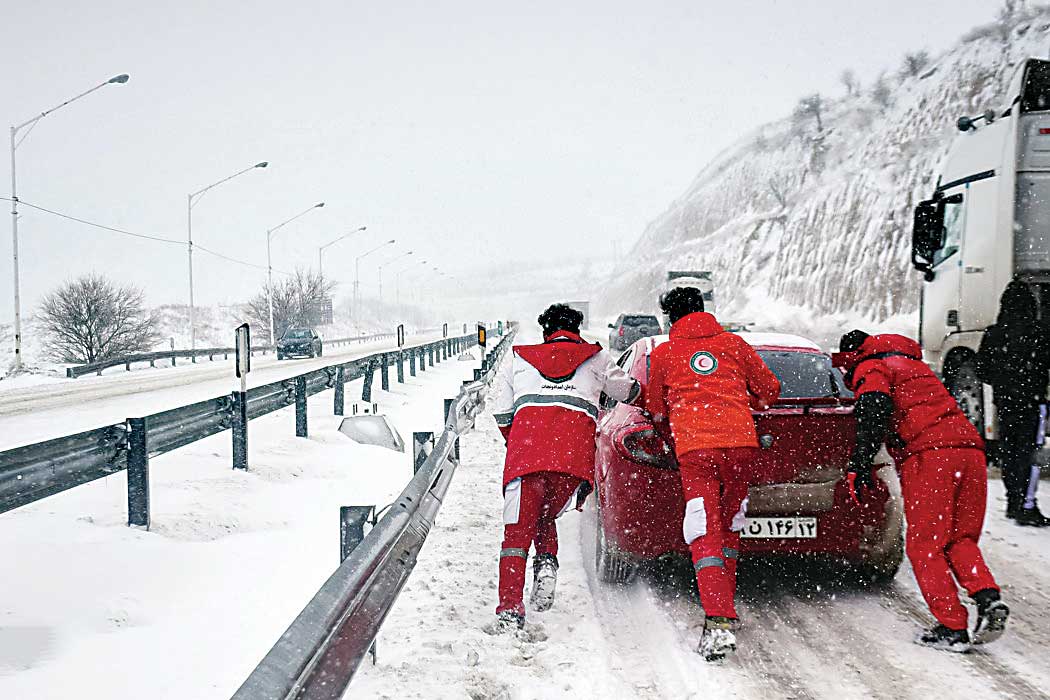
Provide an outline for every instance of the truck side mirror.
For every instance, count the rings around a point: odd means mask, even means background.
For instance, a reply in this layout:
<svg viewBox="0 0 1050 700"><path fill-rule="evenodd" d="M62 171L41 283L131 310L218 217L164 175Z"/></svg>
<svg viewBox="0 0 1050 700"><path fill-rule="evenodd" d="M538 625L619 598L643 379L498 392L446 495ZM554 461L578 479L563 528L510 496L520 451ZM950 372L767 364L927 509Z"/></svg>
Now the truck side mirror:
<svg viewBox="0 0 1050 700"><path fill-rule="evenodd" d="M932 267L936 253L944 247L944 211L943 200L935 199L921 201L914 210L914 216L912 238L912 264L915 269L924 273L927 281L932 281L934 274Z"/></svg>

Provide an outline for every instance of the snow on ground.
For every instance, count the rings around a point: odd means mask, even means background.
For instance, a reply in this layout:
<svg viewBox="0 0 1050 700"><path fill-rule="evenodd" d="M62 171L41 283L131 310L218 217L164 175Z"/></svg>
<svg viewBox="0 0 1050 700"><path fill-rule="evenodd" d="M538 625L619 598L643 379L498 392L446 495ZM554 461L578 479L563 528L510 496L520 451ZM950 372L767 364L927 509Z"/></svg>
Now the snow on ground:
<svg viewBox="0 0 1050 700"><path fill-rule="evenodd" d="M594 578L594 513L569 513L559 521L561 566L556 606L547 613L530 612L525 633L492 637L481 629L494 615L502 506L500 483L504 445L489 414L478 418L478 430L463 438L463 460L415 570L378 637L378 666L365 662L347 694L356 698L515 700L559 698L738 698L767 700L785 698L1050 698L1050 664L1045 663L1050 634L1046 626L1050 567L1050 532L1020 528L1005 521L1001 484L993 481L983 547L1014 612L1008 637L963 657L913 645L915 631L931 622L906 565L887 588L867 588L808 569L773 571L767 562L754 561L742 571L740 653L723 665L709 665L693 652L703 623L688 567L660 567L627 587L604 586Z"/></svg>
<svg viewBox="0 0 1050 700"><path fill-rule="evenodd" d="M21 376L1 383L13 382L10 390L0 389L0 450L122 422L128 417L138 417L227 394L237 386L232 359L181 365L177 367L163 366L138 372L123 372L97 377L43 381L28 380L24 386L18 387ZM331 348L321 358L278 361L273 355L253 357L248 387L280 380L340 362L396 347L396 339L383 339ZM409 337L408 344L417 345L439 338L440 333ZM21 375L37 379L38 375Z"/></svg>
<svg viewBox="0 0 1050 700"><path fill-rule="evenodd" d="M152 529L148 532L126 527L126 477L120 473L0 516L0 547L8 564L0 578L0 698L44 700L196 699L229 697L338 564L338 507L391 502L411 477L411 455L354 444L337 432L339 418L332 416L331 390L309 399L309 439L294 438L294 409L286 409L250 422L248 472L233 472L228 431L151 460ZM412 430L440 430L444 398L454 396L479 363L448 361L373 396L409 444ZM360 379L347 386L348 414L351 400L360 391Z"/></svg>

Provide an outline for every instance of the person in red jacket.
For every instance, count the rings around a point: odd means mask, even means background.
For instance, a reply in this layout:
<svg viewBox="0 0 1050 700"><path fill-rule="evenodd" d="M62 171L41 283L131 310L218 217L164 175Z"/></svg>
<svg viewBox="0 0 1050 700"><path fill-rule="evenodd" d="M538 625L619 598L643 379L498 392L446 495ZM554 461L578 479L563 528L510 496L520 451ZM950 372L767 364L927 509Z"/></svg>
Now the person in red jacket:
<svg viewBox="0 0 1050 700"><path fill-rule="evenodd" d="M848 371L847 383L855 393L856 442L847 473L854 500L861 503L864 489L872 485L873 458L892 431L903 445L904 461L899 467L907 527L906 551L920 589L938 624L920 634L918 643L954 651L967 651L972 643L979 644L995 640L1003 633L1010 609L1001 601L999 588L983 558L978 545L986 508L987 472L983 441L949 392L923 360L920 345L907 337L890 334L870 336L861 331L852 331L841 338L838 364ZM956 580L977 603L977 619L972 638L968 633L968 613L958 599Z"/></svg>
<svg viewBox="0 0 1050 700"><path fill-rule="evenodd" d="M583 314L561 303L549 307L538 319L544 334L543 344L514 346L512 356L502 365L496 381L497 394L493 407L494 418L508 444L503 477L504 500L504 536L499 565L499 599L495 624L486 631L498 633L522 627L525 619L523 592L529 547L535 545L531 607L542 612L552 607L556 583L558 542L555 518L570 508L575 495L578 509L591 488L594 473L599 396L603 393L618 401L633 403L642 393L638 382L625 374L599 344L585 342L579 335Z"/></svg>
<svg viewBox="0 0 1050 700"><path fill-rule="evenodd" d="M650 354L650 376L644 404L660 432L670 432L677 455L685 500L683 536L691 551L702 605L707 616L698 651L707 661L720 659L737 648L734 634L736 571L741 531L745 523L748 483L742 472L754 458L759 444L751 409L764 409L776 401L780 392L779 381L749 344L737 335L725 332L714 316L705 312L702 291L692 288L675 288L662 295L661 306L672 322L668 342L658 345Z"/></svg>

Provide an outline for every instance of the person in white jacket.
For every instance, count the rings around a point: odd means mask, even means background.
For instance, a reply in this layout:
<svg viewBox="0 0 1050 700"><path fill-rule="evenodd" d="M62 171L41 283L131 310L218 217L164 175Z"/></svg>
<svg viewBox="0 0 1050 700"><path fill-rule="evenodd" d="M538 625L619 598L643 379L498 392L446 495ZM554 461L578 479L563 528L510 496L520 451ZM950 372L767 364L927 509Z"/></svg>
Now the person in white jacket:
<svg viewBox="0 0 1050 700"><path fill-rule="evenodd" d="M640 384L617 367L608 352L596 343L588 343L578 335L583 314L565 305L555 303L538 318L545 340L541 344L516 346L498 374L493 411L497 423L508 444L503 478L504 500L504 536L499 565L499 599L495 632L523 627L525 616L523 592L529 547L535 545L531 608L545 612L553 603L558 565L556 517L570 508L575 494L578 509L591 489L595 458L595 438L601 393L621 402L633 403L641 394Z"/></svg>

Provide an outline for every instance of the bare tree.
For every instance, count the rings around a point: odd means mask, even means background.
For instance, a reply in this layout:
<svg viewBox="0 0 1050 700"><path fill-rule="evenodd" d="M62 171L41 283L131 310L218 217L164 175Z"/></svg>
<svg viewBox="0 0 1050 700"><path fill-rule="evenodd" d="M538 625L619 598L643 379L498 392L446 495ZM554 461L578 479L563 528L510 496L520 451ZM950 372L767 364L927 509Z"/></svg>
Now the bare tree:
<svg viewBox="0 0 1050 700"><path fill-rule="evenodd" d="M269 300L271 292L273 297L274 337L279 339L287 329L295 327L309 327L320 325L323 306L330 297L336 285L318 272L304 270L300 268L291 275L274 283L272 290L267 286L248 302L246 312L249 322L263 329L269 329Z"/></svg>
<svg viewBox="0 0 1050 700"><path fill-rule="evenodd" d="M150 350L156 341L156 317L145 308L143 293L140 289L130 286L120 287L102 275L90 274L65 283L44 298L38 317L51 357L64 362L87 363Z"/></svg>
<svg viewBox="0 0 1050 700"><path fill-rule="evenodd" d="M930 62L930 56L928 52L924 50L913 52L909 52L905 54L900 71L901 78L904 79L918 76L922 71Z"/></svg>
<svg viewBox="0 0 1050 700"><path fill-rule="evenodd" d="M858 95L860 91L860 84L855 72L851 69L845 69L840 76L840 81L846 90L847 97L852 97Z"/></svg>
<svg viewBox="0 0 1050 700"><path fill-rule="evenodd" d="M796 106L793 116L796 124L801 124L810 119L814 120L818 133L823 131L822 116L824 108L824 98L818 93L816 93L802 98Z"/></svg>
<svg viewBox="0 0 1050 700"><path fill-rule="evenodd" d="M874 103L879 106L880 110L884 111L893 104L893 90L885 76L881 74L872 85L871 90L871 97Z"/></svg>

